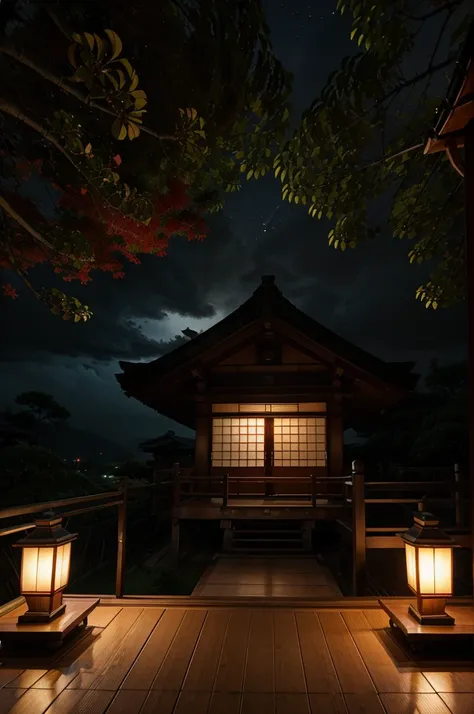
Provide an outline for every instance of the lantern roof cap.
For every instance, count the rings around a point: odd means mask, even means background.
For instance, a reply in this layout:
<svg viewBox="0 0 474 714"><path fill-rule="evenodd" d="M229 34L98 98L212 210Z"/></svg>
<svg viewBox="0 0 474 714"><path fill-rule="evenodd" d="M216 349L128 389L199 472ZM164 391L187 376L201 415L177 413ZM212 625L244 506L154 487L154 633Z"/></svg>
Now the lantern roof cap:
<svg viewBox="0 0 474 714"><path fill-rule="evenodd" d="M401 536L403 541L414 546L425 547L448 547L453 548L459 546L452 537L439 528L439 519L429 512L416 512L414 515L414 523L412 527Z"/></svg>
<svg viewBox="0 0 474 714"><path fill-rule="evenodd" d="M55 515L53 511L47 511L42 514L36 519L34 528L25 537L13 545L16 547L36 547L40 546L45 547L52 547L62 545L77 539L77 534L71 534L67 529L62 526L62 517Z"/></svg>

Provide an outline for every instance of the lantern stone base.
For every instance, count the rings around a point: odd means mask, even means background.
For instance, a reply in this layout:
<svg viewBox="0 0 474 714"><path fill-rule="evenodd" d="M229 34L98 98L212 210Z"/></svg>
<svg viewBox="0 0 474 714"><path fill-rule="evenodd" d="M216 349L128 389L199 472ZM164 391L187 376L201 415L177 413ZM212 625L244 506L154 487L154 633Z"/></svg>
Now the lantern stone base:
<svg viewBox="0 0 474 714"><path fill-rule="evenodd" d="M415 645L431 638L452 637L466 638L474 636L474 610L472 601L466 604L454 604L450 603L447 607L447 617L451 622L445 620L439 621L440 615L432 616L420 616L424 619L420 621L416 615L416 606L412 599L401 599L382 599L378 601L380 605L390 618L390 626L400 631L405 637L410 645Z"/></svg>
<svg viewBox="0 0 474 714"><path fill-rule="evenodd" d="M65 602L52 612L37 612L28 610L27 612L23 614L18 617L18 624L31 623L45 623L50 622L54 620L65 612L66 606Z"/></svg>
<svg viewBox="0 0 474 714"><path fill-rule="evenodd" d="M31 620L19 622L19 618L25 615L26 604L21 606L0 617L0 640L3 646L19 647L24 646L30 650L36 645L40 646L59 647L65 638L75 630L80 624L87 625L88 616L100 602L98 598L66 598L63 603L65 611L57 616L54 620L45 622L31 621Z"/></svg>
<svg viewBox="0 0 474 714"><path fill-rule="evenodd" d="M421 614L418 610L414 605L410 604L408 611L411 616L419 623L423 625L430 625L451 626L455 624L454 618L446 613L426 614Z"/></svg>

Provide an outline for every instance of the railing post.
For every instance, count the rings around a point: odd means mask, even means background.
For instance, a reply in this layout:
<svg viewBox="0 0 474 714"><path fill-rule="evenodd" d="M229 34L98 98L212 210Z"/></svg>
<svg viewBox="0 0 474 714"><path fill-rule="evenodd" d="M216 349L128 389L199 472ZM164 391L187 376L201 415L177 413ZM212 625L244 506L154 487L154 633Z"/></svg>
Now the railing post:
<svg viewBox="0 0 474 714"><path fill-rule="evenodd" d="M229 491L229 474L225 473L223 477L223 507L227 507L228 503Z"/></svg>
<svg viewBox="0 0 474 714"><path fill-rule="evenodd" d="M118 508L118 520L117 543L117 557L116 578L115 593L116 597L123 597L124 593L124 583L126 559L126 536L127 514L128 490L128 479L125 475L122 482L122 500Z"/></svg>
<svg viewBox="0 0 474 714"><path fill-rule="evenodd" d="M181 484L179 463L175 463L172 468L173 480L173 507L177 507L180 505L181 495Z"/></svg>
<svg viewBox="0 0 474 714"><path fill-rule="evenodd" d="M356 460L352 462L352 479L353 483L352 492L352 523L353 545L353 594L357 596L365 594L366 584L366 518L364 476L364 465L362 461Z"/></svg>
<svg viewBox="0 0 474 714"><path fill-rule="evenodd" d="M463 479L462 466L457 462L454 466L455 494L455 523L458 528L465 526L465 520L464 516L465 512L464 507L464 498Z"/></svg>
<svg viewBox="0 0 474 714"><path fill-rule="evenodd" d="M311 475L311 504L314 509L316 506L316 474L313 472Z"/></svg>

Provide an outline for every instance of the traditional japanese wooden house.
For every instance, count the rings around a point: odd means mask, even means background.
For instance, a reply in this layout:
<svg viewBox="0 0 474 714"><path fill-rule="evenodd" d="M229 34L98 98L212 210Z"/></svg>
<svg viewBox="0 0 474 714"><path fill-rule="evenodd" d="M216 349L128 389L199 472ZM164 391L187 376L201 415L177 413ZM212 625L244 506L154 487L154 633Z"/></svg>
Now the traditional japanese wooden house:
<svg viewBox="0 0 474 714"><path fill-rule="evenodd" d="M340 477L343 473L343 436L345 428L356 424L368 415L379 413L405 397L416 384L416 376L411 373L414 363L387 363L371 355L333 333L295 307L279 290L272 276L264 276L260 285L249 299L223 320L170 353L147 364L119 363L123 371L117 378L125 393L181 424L196 430L194 473L197 477L230 474L230 492L260 495L283 494L292 495L308 491L308 484L298 477L310 475Z"/></svg>

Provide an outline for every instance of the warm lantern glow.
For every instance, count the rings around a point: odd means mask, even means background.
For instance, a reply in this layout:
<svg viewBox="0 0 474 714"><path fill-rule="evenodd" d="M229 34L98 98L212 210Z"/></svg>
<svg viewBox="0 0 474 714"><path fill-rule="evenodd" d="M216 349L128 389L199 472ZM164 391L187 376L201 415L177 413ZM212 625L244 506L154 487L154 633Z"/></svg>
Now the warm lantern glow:
<svg viewBox="0 0 474 714"><path fill-rule="evenodd" d="M40 593L49 593L52 589L53 571L54 547L25 547L23 553L21 575L21 589L23 593L29 592Z"/></svg>
<svg viewBox="0 0 474 714"><path fill-rule="evenodd" d="M411 605L409 611L416 620L423 624L454 624L454 619L445 613L445 601L453 592L453 549L456 545L452 539L438 528L438 520L428 513L417 513L414 524L402 537L405 543L407 576L408 585L417 597L416 607Z"/></svg>
<svg viewBox="0 0 474 714"><path fill-rule="evenodd" d="M62 592L68 583L70 567L71 549L71 543L76 537L65 530L61 525L61 518L55 518L53 513L48 513L36 521L34 530L16 545L23 549L20 582L21 592L25 597L29 610L19 618L19 622L44 621L50 621L64 612L65 606L62 602Z"/></svg>
<svg viewBox="0 0 474 714"><path fill-rule="evenodd" d="M422 595L452 595L452 550L449 548L420 548L418 556L419 560L419 590Z"/></svg>
<svg viewBox="0 0 474 714"><path fill-rule="evenodd" d="M416 563L416 551L414 547L406 543L406 559L407 575L408 585L412 591L416 591L417 586Z"/></svg>
<svg viewBox="0 0 474 714"><path fill-rule="evenodd" d="M55 590L65 588L69 579L71 547L71 541L61 546L57 549L56 558L55 578L54 587Z"/></svg>

